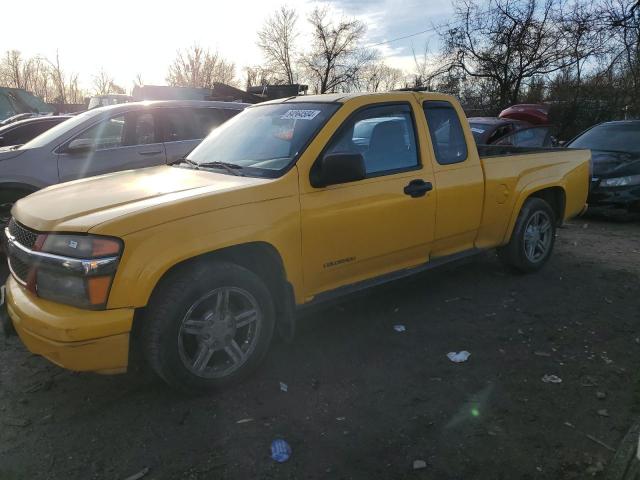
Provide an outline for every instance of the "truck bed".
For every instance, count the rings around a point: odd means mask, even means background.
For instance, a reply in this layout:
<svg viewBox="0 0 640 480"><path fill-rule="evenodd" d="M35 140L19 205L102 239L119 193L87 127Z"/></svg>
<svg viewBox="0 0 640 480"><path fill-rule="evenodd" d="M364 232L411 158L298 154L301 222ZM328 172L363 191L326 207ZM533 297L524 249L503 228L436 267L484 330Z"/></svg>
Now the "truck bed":
<svg viewBox="0 0 640 480"><path fill-rule="evenodd" d="M512 146L490 145L477 145L477 148L480 158L486 158L500 156L520 155L536 153L567 151L567 148L555 147L522 147Z"/></svg>
<svg viewBox="0 0 640 480"><path fill-rule="evenodd" d="M555 179L556 189L560 193L559 206L561 213L557 220L560 222L576 215L584 209L590 181L589 168L591 154L590 150L577 150L562 148L535 148L500 146L479 146L478 149L485 178L485 196L482 225L478 239L478 246L483 247L508 241L509 232L521 207L521 203L532 192L537 190L551 179ZM503 238L495 238L496 233Z"/></svg>

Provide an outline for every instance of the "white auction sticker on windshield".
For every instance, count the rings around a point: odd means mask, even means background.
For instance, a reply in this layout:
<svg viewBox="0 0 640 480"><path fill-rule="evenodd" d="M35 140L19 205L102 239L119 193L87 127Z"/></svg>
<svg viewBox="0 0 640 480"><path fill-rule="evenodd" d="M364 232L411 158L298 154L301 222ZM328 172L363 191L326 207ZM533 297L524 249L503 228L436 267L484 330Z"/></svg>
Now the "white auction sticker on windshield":
<svg viewBox="0 0 640 480"><path fill-rule="evenodd" d="M281 119L306 120L311 120L317 116L322 111L318 110L288 110L285 114L280 117Z"/></svg>

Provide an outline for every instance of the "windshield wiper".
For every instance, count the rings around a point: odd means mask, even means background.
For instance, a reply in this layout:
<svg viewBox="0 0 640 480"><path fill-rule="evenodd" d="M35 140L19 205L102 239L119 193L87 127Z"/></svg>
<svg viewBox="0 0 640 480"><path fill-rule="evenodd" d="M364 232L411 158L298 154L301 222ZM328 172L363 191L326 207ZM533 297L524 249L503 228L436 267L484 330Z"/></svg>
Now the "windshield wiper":
<svg viewBox="0 0 640 480"><path fill-rule="evenodd" d="M194 161L187 158L181 158L171 163L171 165L175 165L181 163L185 163L191 166L195 169L198 170L204 167L205 168L209 167L214 168L221 168L234 175L239 176L243 175L237 170L242 170L243 167L239 165L223 162L218 161L199 163Z"/></svg>
<svg viewBox="0 0 640 480"><path fill-rule="evenodd" d="M217 161L212 162L206 162L196 164L200 167L204 167L223 168L228 172L234 175L239 176L243 175L238 171L244 169L240 165Z"/></svg>
<svg viewBox="0 0 640 480"><path fill-rule="evenodd" d="M197 163L184 157L182 157L169 163L169 165L176 165L182 163L186 163L196 168L197 170L198 165Z"/></svg>

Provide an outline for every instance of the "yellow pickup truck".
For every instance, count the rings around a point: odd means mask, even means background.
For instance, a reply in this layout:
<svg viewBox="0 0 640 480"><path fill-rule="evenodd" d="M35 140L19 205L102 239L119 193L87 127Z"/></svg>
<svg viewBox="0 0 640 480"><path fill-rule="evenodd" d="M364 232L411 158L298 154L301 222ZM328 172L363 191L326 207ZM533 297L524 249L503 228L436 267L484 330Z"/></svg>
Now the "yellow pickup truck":
<svg viewBox="0 0 640 480"><path fill-rule="evenodd" d="M558 224L584 211L588 191L590 152L577 150L534 150L493 147L477 148L460 104L452 96L407 91L376 94L337 94L288 98L253 106L213 132L183 160L175 164L94 177L47 188L17 202L5 233L11 274L6 284L6 326L13 326L28 349L67 369L111 373L126 372L131 351L139 348L154 371L170 385L189 391L220 387L244 377L260 364L276 331L291 337L299 310L352 292L495 248L506 265L523 273L538 270L550 257Z"/></svg>

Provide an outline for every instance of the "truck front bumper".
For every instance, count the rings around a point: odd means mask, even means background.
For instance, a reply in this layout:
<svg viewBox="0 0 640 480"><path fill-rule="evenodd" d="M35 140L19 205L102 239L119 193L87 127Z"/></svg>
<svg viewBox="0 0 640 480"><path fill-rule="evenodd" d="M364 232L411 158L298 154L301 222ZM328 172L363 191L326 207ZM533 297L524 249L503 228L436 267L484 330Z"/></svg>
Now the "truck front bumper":
<svg viewBox="0 0 640 480"><path fill-rule="evenodd" d="M15 330L26 347L33 353L44 357L63 368L76 371L90 371L107 374L124 373L128 367L129 339L134 313L134 309L118 309L98 311L84 310L59 304L38 298L19 285L13 278L9 277L6 286L6 309Z"/></svg>

